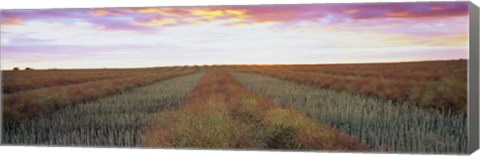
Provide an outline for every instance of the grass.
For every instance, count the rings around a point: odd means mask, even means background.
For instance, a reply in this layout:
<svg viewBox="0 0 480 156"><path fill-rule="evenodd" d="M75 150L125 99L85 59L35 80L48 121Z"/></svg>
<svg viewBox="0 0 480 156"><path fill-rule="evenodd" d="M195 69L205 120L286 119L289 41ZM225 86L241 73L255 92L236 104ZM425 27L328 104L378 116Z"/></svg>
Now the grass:
<svg viewBox="0 0 480 156"><path fill-rule="evenodd" d="M457 77L460 79L466 79L466 72L467 60L447 60L445 61L431 61L411 62L389 63L360 63L354 64L310 65L281 65L271 66L271 67L284 70L299 72L312 72L343 76L362 77L381 77L386 79L401 80L431 81L439 80L446 75L451 75Z"/></svg>
<svg viewBox="0 0 480 156"><path fill-rule="evenodd" d="M125 69L76 69L62 70L58 69L54 70L41 70L19 71L2 71L3 80L2 93L9 94L17 92L43 88L47 87L68 85L73 84L83 83L91 81L98 81L103 80L137 75L141 75L150 72L158 72L173 71L181 69L183 67L162 67L160 68L147 68Z"/></svg>
<svg viewBox="0 0 480 156"><path fill-rule="evenodd" d="M222 70L211 69L199 82L191 92L188 99L184 105L176 111L165 113L164 118L159 124L153 125L147 132L147 138L145 145L151 147L201 148L229 148L252 149L293 149L316 150L334 150L343 151L352 150L357 151L368 150L367 146L356 141L354 137L343 134L328 126L319 124L308 118L304 115L293 110L281 108L276 108L269 100L248 91L229 74Z"/></svg>
<svg viewBox="0 0 480 156"><path fill-rule="evenodd" d="M132 88L149 84L158 81L195 72L198 68L184 68L180 70L170 71L140 71L144 74L131 75L126 77L115 78L97 81L91 81L83 83L69 85L48 87L32 90L18 92L10 94L5 94L2 96L4 121L6 123L17 123L23 120L55 111L69 106L103 97L110 95L113 95Z"/></svg>
<svg viewBox="0 0 480 156"><path fill-rule="evenodd" d="M232 66L239 71L268 75L282 79L315 86L320 88L340 91L344 91L357 94L360 93L369 96L374 96L382 98L386 98L396 101L405 101L423 108L450 111L460 114L466 114L467 108L467 60L456 60L452 61L436 61L418 62L396 63L370 64L325 65L282 65L260 66Z"/></svg>
<svg viewBox="0 0 480 156"><path fill-rule="evenodd" d="M9 71L9 79L13 80L13 74L29 78L28 82L37 87L7 93L3 92L3 125L2 140L4 144L82 146L161 147L189 148L288 149L342 151L365 151L457 154L466 152L468 140L466 114L461 112L465 109L465 92L463 60L454 62L448 61L413 63L381 64L402 73L397 73L368 64L349 65L245 66L177 67L172 68L83 70L75 71ZM225 69L248 72L229 74ZM108 78L109 73L119 77ZM204 68L209 69L202 78ZM61 75L71 75L63 80ZM454 72L454 76L444 76Z"/></svg>
<svg viewBox="0 0 480 156"><path fill-rule="evenodd" d="M198 79L202 76L203 72L196 72L196 73L169 79L121 93L117 95L111 96L65 108L47 115L39 116L22 122L16 125L4 124L2 144L41 145L72 146L104 146L137 147L143 143L144 128L148 125L155 121L151 120L152 116L157 116L160 112L178 107L184 102L186 96Z"/></svg>
<svg viewBox="0 0 480 156"><path fill-rule="evenodd" d="M375 98L343 92L321 89L315 87L282 80L268 76L255 74L235 73L234 77L248 89L258 94L270 98L278 107L295 109L303 113L321 123L328 124L362 140L370 145L377 151L392 152L425 153L465 153L467 149L467 122L465 117L448 111L428 110L418 108L411 104L397 102L393 102L384 98Z"/></svg>

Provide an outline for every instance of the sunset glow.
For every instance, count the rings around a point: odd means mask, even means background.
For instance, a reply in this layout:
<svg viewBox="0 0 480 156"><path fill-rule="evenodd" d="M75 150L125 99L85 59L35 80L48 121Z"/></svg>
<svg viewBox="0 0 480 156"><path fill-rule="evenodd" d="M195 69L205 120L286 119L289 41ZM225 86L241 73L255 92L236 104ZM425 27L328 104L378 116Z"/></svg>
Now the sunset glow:
<svg viewBox="0 0 480 156"><path fill-rule="evenodd" d="M34 10L1 10L1 68L6 69L31 67L37 69L60 68L93 68L142 67L181 65L226 64L302 64L384 62L457 59L468 59L468 4L464 2L428 2L424 3L391 3L280 5L220 6L133 8L69 9Z"/></svg>

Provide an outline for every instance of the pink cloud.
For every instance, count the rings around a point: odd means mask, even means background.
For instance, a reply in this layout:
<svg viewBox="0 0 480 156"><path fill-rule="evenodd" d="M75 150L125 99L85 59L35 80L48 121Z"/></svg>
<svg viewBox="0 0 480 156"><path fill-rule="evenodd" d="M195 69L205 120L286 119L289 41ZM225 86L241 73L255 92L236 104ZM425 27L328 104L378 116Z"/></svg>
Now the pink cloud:
<svg viewBox="0 0 480 156"><path fill-rule="evenodd" d="M466 16L468 12L467 2L420 2L418 3L356 3L350 4L320 4L278 5L231 6L167 7L145 8L113 8L91 9L62 9L40 10L5 10L1 12L2 17L7 20L2 20L2 25L17 24L26 21L40 21L44 20L62 22L67 22L82 21L89 22L101 29L110 30L120 30L147 31L153 29L147 24L150 22L167 18L175 19L177 23L172 25L188 24L198 22L208 22L214 20L230 20L234 23L271 22L287 23L301 21L315 21L325 17L330 16L338 22L342 22L346 19L362 20L363 19L374 19L397 18L404 19L427 18L441 18L457 16Z"/></svg>

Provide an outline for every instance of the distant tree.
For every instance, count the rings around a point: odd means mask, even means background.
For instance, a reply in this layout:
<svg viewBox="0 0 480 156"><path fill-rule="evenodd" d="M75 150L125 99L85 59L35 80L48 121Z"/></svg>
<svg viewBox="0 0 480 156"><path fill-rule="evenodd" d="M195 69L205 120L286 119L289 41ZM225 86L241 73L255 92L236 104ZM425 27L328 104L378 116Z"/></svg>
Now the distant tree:
<svg viewBox="0 0 480 156"><path fill-rule="evenodd" d="M19 71L19 68L18 67L14 67L13 70L14 71Z"/></svg>
<svg viewBox="0 0 480 156"><path fill-rule="evenodd" d="M28 71L30 70L33 70L33 68L27 67L24 69Z"/></svg>

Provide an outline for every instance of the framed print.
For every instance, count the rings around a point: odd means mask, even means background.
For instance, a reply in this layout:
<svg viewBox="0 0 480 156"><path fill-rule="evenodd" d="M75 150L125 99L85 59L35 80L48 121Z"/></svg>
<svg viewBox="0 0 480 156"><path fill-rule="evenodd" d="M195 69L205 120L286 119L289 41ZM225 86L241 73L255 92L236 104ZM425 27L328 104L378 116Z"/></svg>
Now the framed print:
<svg viewBox="0 0 480 156"><path fill-rule="evenodd" d="M479 112L479 14L477 5L467 1L422 2L341 3L177 6L40 9L1 9L2 131L1 136L2 145L25 146L94 147L177 149L334 152L367 153L468 154L478 150Z"/></svg>

